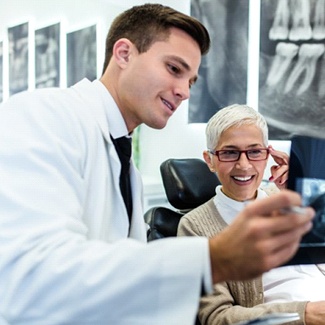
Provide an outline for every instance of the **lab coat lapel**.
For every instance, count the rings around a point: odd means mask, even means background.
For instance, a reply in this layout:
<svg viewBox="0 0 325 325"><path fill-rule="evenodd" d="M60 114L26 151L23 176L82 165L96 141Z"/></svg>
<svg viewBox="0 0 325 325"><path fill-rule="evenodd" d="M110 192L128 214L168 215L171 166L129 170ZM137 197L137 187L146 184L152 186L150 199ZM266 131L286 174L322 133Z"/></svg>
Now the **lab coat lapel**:
<svg viewBox="0 0 325 325"><path fill-rule="evenodd" d="M133 212L129 237L137 239L146 242L147 240L146 234L147 230L143 215L144 215L143 210L143 188L141 176L139 172L134 165L132 160L131 162L130 172L131 180L132 195L133 203Z"/></svg>
<svg viewBox="0 0 325 325"><path fill-rule="evenodd" d="M119 183L119 177L121 168L121 164L113 143L110 137L109 128L107 117L107 108L105 108L105 101L99 94L98 89L94 84L94 87L90 87L91 81L84 79L76 85L77 89L86 102L88 102L87 106L91 108L91 113L98 125L104 138L106 145L107 161L108 169L111 174L112 183L111 183L112 191L117 194L114 197L114 202L107 203L115 205L115 215L111 216L113 224L108 226L113 226L116 231L121 238L125 238L128 236L129 228L129 222L127 213L120 190Z"/></svg>
<svg viewBox="0 0 325 325"><path fill-rule="evenodd" d="M104 103L106 102L98 95L98 89L95 87L89 87L89 80L84 80L77 84L81 95L87 94L85 100L89 102L89 107L91 107L92 113L102 133L106 143L106 147L108 163L108 169L112 174L113 184L113 189L117 195L115 195L116 201L109 204L119 205L120 209L116 208L116 211L123 211L123 213L118 213L115 219L114 226L119 229L118 231L123 239L128 236L139 240L146 241L146 228L143 216L143 204L142 200L143 196L143 189L141 177L134 165L132 159L131 160L130 172L133 204L133 212L131 225L129 229L129 220L122 196L120 192L119 179L121 164L114 146L110 138L109 127L106 114L107 114ZM92 93L89 97L89 92L94 92Z"/></svg>

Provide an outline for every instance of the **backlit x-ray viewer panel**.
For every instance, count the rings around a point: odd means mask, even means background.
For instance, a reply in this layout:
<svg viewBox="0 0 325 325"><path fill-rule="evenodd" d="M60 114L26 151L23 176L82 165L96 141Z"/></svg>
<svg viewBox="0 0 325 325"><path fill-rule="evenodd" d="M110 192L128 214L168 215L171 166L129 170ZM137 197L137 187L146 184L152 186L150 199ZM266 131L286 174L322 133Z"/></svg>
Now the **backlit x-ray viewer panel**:
<svg viewBox="0 0 325 325"><path fill-rule="evenodd" d="M325 139L303 136L295 136L292 140L290 156L289 173L288 188L299 192L302 196L304 206L311 206L315 209L316 213L311 231L302 238L298 252L288 264L304 264L325 263Z"/></svg>

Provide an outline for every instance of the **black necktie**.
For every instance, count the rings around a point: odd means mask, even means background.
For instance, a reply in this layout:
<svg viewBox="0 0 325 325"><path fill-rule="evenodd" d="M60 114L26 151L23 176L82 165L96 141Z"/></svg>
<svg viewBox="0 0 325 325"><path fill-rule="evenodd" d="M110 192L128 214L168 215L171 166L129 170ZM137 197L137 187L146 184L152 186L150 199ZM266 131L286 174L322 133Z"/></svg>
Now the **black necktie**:
<svg viewBox="0 0 325 325"><path fill-rule="evenodd" d="M129 218L131 223L132 209L132 196L131 192L130 173L130 161L132 149L131 142L132 144L132 138L122 137L115 139L111 137L121 162L120 187L121 192L125 203Z"/></svg>

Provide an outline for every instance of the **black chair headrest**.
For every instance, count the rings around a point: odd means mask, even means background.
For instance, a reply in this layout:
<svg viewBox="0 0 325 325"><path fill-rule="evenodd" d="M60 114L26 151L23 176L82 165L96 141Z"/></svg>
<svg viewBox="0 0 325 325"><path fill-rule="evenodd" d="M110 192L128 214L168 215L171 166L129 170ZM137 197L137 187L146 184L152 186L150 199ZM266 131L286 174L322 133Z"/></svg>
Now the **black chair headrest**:
<svg viewBox="0 0 325 325"><path fill-rule="evenodd" d="M188 158L186 159L168 159L161 164L160 169L163 183L169 203L175 208L179 210L189 210L197 207L207 201L215 195L215 189L220 183L216 175L211 172L206 164L203 160L195 158Z"/></svg>

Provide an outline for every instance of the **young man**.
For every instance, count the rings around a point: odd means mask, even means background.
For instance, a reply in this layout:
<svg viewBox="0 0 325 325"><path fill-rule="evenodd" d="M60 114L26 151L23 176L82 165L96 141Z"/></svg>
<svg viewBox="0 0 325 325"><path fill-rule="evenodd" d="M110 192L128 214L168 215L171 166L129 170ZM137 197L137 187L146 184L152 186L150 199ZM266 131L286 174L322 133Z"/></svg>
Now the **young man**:
<svg viewBox="0 0 325 325"><path fill-rule="evenodd" d="M141 123L158 129L164 127L181 102L189 97L189 89L196 79L201 57L209 48L209 36L204 27L193 18L161 5L148 4L132 8L117 17L108 33L103 76L92 83L85 79L68 89L45 89L13 96L0 110L0 257L0 316L10 324L191 324L194 320L202 286L209 292L212 283L228 279L250 278L284 262L294 254L303 233L310 229L313 212L309 209L302 215L291 214L283 217L280 208L301 204L299 195L290 191L249 206L224 233L210 240L203 238L169 239L146 244L146 228L143 220L141 179L132 162L130 169L132 200L132 213L128 214L119 188L121 164L113 140L130 134Z"/></svg>

